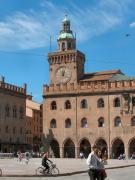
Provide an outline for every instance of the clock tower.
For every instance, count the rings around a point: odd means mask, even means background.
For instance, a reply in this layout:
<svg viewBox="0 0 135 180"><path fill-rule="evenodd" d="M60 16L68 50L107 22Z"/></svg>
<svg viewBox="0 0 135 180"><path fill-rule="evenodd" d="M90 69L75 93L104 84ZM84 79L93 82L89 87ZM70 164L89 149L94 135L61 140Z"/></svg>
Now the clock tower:
<svg viewBox="0 0 135 180"><path fill-rule="evenodd" d="M66 15L62 22L62 29L59 34L57 41L58 46L58 50L56 52L52 52L48 54L48 59L50 67L50 84L57 85L72 83L73 83L76 85L79 80L84 73L84 69L85 55L81 52L77 50L76 49L76 38L70 28L70 21L67 17L67 15Z"/></svg>

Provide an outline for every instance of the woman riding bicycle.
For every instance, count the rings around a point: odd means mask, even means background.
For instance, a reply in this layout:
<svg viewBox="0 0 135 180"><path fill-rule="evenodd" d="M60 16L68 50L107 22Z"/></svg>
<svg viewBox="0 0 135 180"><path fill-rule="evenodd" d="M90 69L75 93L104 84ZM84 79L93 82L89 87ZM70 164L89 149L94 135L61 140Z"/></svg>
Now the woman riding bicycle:
<svg viewBox="0 0 135 180"><path fill-rule="evenodd" d="M45 167L45 172L46 170L48 174L49 172L49 168L50 170L49 163L54 163L52 161L48 159L48 154L46 153L44 153L42 159L42 166Z"/></svg>

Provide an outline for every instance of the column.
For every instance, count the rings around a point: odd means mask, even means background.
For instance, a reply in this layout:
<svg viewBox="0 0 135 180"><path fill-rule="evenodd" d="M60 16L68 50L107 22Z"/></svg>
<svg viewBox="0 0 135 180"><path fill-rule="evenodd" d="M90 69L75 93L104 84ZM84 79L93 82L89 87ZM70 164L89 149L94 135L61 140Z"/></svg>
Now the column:
<svg viewBox="0 0 135 180"><path fill-rule="evenodd" d="M60 147L60 158L64 158L64 152L63 147Z"/></svg>

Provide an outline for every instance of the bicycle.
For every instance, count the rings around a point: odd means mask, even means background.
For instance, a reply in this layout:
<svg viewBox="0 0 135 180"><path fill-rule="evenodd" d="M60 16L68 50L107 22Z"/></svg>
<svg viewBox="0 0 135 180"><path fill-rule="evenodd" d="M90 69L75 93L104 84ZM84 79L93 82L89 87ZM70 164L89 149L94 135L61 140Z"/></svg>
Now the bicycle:
<svg viewBox="0 0 135 180"><path fill-rule="evenodd" d="M51 163L49 166L49 173L48 170L45 169L45 167L41 166L36 169L36 175L42 175L40 174L45 175L58 175L59 173L59 169L57 168L55 163Z"/></svg>

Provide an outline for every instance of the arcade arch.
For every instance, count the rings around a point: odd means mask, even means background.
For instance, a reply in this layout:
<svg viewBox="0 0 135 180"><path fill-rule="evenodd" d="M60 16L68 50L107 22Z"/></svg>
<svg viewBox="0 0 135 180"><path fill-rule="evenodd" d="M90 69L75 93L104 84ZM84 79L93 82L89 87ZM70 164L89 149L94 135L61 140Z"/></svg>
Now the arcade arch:
<svg viewBox="0 0 135 180"><path fill-rule="evenodd" d="M112 158L116 159L121 155L119 154L124 154L125 152L124 144L122 140L119 138L117 139L115 139L112 144Z"/></svg>
<svg viewBox="0 0 135 180"><path fill-rule="evenodd" d="M67 139L64 143L64 158L75 158L75 146L73 141L69 138L70 139Z"/></svg>

